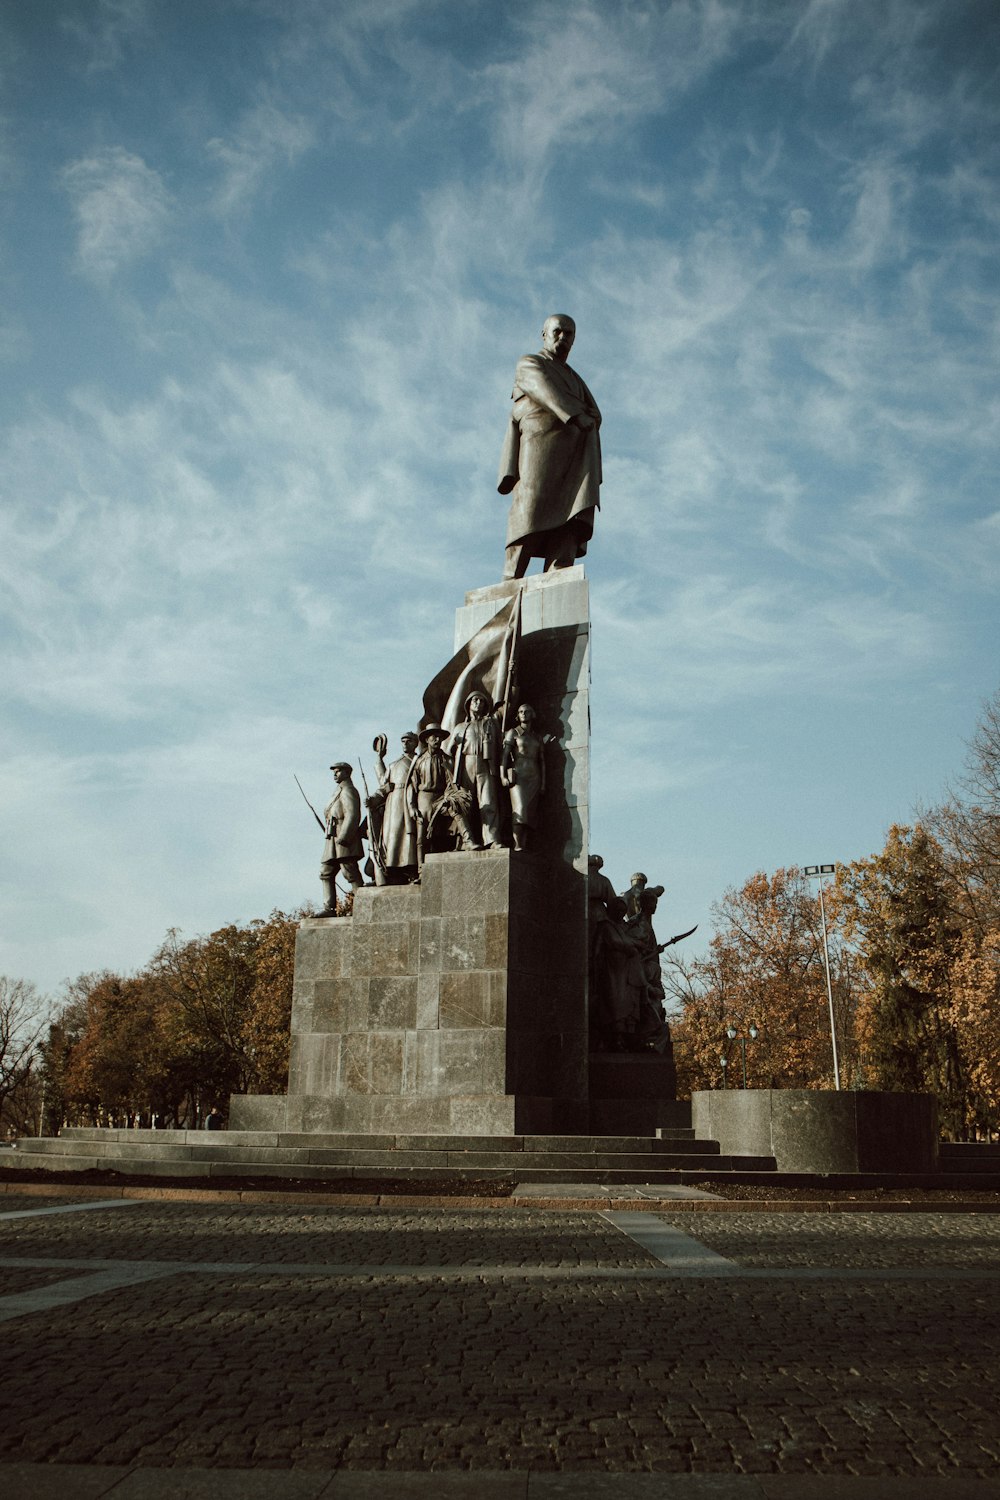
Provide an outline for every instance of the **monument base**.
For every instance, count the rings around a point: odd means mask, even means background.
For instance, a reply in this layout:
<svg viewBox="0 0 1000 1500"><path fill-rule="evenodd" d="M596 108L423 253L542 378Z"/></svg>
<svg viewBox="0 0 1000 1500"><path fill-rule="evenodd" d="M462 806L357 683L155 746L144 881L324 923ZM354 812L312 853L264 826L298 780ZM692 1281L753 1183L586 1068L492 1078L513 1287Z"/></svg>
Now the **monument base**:
<svg viewBox="0 0 1000 1500"><path fill-rule="evenodd" d="M676 1072L672 1056L602 1052L592 1052L589 1061L589 1129L594 1135L654 1135L657 1130L690 1124L690 1105L676 1103Z"/></svg>
<svg viewBox="0 0 1000 1500"><path fill-rule="evenodd" d="M696 1138L717 1140L724 1155L773 1155L779 1172L824 1173L925 1173L938 1169L937 1101L932 1095L867 1091L775 1090L705 1090L692 1094L692 1120Z"/></svg>
<svg viewBox="0 0 1000 1500"><path fill-rule="evenodd" d="M419 885L358 889L352 918L306 918L297 933L288 1096L233 1096L229 1128L254 1131L445 1134L466 1136L587 1132L586 878L561 859L499 849L428 855Z"/></svg>

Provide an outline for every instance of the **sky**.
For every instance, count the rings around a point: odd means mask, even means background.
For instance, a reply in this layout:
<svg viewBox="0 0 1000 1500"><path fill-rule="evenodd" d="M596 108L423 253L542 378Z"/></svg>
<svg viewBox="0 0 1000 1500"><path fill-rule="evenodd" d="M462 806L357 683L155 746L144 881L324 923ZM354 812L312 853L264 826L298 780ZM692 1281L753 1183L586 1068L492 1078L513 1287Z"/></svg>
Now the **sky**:
<svg viewBox="0 0 1000 1500"><path fill-rule="evenodd" d="M454 608L501 574L506 506L495 485L514 367L555 310L578 322L572 361L602 406L603 504L587 560L593 625L591 844L619 889L638 868L666 887L660 937L699 923L689 956L712 935L711 904L758 869L863 858L955 781L983 704L999 687L1000 11L993 0L288 0L0 0L0 970L53 993L76 974L142 967L171 927L189 937L318 899L319 835L292 776L321 804L335 758L371 765L374 734L397 739L419 717L422 689L451 654Z"/></svg>

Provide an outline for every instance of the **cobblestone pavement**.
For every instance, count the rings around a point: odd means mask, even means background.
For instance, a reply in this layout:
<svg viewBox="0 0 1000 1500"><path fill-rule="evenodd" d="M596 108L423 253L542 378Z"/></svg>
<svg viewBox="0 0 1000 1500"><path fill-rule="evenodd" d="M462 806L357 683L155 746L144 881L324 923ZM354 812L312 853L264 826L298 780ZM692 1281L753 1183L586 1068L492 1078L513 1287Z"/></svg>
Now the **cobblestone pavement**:
<svg viewBox="0 0 1000 1500"><path fill-rule="evenodd" d="M505 1209L416 1211L130 1202L55 1213L51 1200L22 1200L0 1222L0 1491L6 1500L51 1495L230 1495L429 1496L645 1496L852 1500L1000 1494L1000 1218L946 1214L626 1214Z"/></svg>

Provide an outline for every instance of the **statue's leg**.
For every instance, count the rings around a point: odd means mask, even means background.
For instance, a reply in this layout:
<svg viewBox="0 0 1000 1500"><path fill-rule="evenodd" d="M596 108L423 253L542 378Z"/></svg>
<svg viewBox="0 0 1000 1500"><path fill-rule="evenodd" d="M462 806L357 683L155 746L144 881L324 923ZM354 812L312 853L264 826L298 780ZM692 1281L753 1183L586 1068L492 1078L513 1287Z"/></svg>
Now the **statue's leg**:
<svg viewBox="0 0 1000 1500"><path fill-rule="evenodd" d="M544 567L546 571L573 566L577 559L577 532L572 520L547 533Z"/></svg>
<svg viewBox="0 0 1000 1500"><path fill-rule="evenodd" d="M499 847L501 843L499 820L499 808L497 804L497 786L489 772L476 775L477 798L482 830L482 840L484 847Z"/></svg>
<svg viewBox="0 0 1000 1500"><path fill-rule="evenodd" d="M525 543L516 543L505 548L505 559L503 575L503 580L518 579L525 575L531 554Z"/></svg>
<svg viewBox="0 0 1000 1500"><path fill-rule="evenodd" d="M328 862L324 860L320 874L320 881L324 899L323 912L330 914L335 913L336 907L336 891L334 873Z"/></svg>

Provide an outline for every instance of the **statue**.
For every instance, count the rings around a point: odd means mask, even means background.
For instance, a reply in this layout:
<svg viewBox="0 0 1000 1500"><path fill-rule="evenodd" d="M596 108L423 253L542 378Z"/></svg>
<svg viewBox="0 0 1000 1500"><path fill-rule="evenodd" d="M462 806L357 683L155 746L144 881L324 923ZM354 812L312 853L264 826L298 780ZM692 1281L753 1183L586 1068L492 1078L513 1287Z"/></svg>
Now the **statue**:
<svg viewBox="0 0 1000 1500"><path fill-rule="evenodd" d="M425 855L443 844L439 831L443 826L443 815L450 815L450 825L464 850L473 850L478 847L469 825L467 814L471 801L469 794L456 786L447 758L441 748L448 734L440 725L430 724L421 731L418 738L425 749L413 759L407 778L405 791L406 805L416 830L418 865L422 865Z"/></svg>
<svg viewBox="0 0 1000 1500"><path fill-rule="evenodd" d="M492 713L492 702L479 688L467 694L464 707L466 716L453 730L446 749L452 757L452 771L456 785L470 794L472 808L477 812L482 834L482 847L499 847L501 843L499 797L501 727Z"/></svg>
<svg viewBox="0 0 1000 1500"><path fill-rule="evenodd" d="M664 887L649 887L643 875L634 876L628 894L617 896L610 881L601 872L603 862L599 856L591 856L588 863L588 910L590 941L590 1002L593 1045L604 1050L668 1053L672 1045L664 1011L664 992L658 957L664 948L690 934L684 934L658 945L651 921Z"/></svg>
<svg viewBox="0 0 1000 1500"><path fill-rule="evenodd" d="M377 752L376 769L380 788L369 800L369 819L374 837L378 837L381 861L375 863L375 880L378 885L407 883L416 878L418 862L416 828L406 804L406 783L418 745L418 735L411 731L401 736L402 754L387 767L384 759L387 743L384 735L378 736L373 747Z"/></svg>
<svg viewBox="0 0 1000 1500"><path fill-rule="evenodd" d="M566 362L575 337L575 322L564 313L547 317L542 329L543 349L536 355L525 355L517 364L513 394L514 405L500 462L498 491L513 496L507 525L504 579L523 578L531 557L543 557L545 570L569 567L586 553L600 501L601 461L599 430L601 414L587 386Z"/></svg>
<svg viewBox="0 0 1000 1500"><path fill-rule="evenodd" d="M363 854L361 834L361 802L359 793L353 783L350 763L338 762L330 766L337 785L324 810L325 838L320 875L325 901L321 916L336 915L336 895L335 878L339 869L343 870L351 886L355 889L364 885L358 862Z"/></svg>
<svg viewBox="0 0 1000 1500"><path fill-rule="evenodd" d="M640 871L631 876L629 891L621 893L621 898L625 905L625 915L627 919L638 917L641 913L641 897L648 884L647 876ZM658 890L658 894L664 894L661 886Z"/></svg>
<svg viewBox="0 0 1000 1500"><path fill-rule="evenodd" d="M544 753L545 740L534 731L535 711L529 704L522 704L517 711L515 726L504 735L501 763L501 779L510 792L513 841L515 851L526 850L530 830L538 828L540 799L545 790L546 779Z"/></svg>

